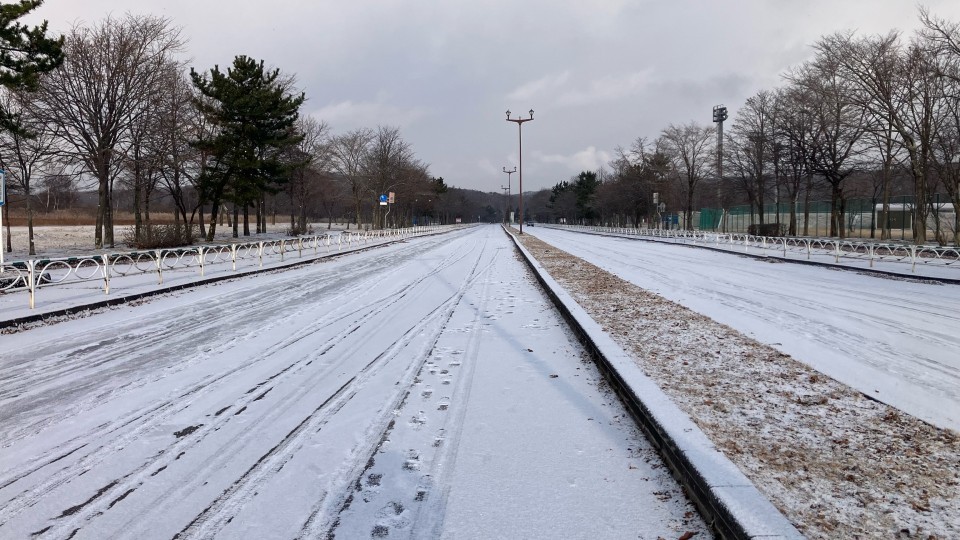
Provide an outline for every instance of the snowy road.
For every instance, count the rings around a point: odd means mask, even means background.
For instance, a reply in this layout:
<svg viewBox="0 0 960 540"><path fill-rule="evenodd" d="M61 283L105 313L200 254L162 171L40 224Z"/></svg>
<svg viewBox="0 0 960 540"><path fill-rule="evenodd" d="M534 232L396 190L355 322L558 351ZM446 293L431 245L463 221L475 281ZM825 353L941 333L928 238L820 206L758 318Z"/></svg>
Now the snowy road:
<svg viewBox="0 0 960 540"><path fill-rule="evenodd" d="M296 269L172 293L147 302L0 337L0 538L147 538L570 537L673 537L706 530L663 466L606 388L579 346L520 262L500 228L489 226L415 240Z"/></svg>
<svg viewBox="0 0 960 540"><path fill-rule="evenodd" d="M642 287L732 327L782 351L849 386L936 425L960 431L960 286L931 284L881 278L849 272L755 259L700 249L534 227L525 231Z"/></svg>

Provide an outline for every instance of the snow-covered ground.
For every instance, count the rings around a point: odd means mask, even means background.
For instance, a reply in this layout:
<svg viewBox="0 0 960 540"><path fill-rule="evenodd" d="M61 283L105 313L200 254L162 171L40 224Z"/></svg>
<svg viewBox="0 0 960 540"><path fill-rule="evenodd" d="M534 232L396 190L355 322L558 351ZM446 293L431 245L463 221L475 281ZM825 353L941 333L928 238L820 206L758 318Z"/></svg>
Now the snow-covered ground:
<svg viewBox="0 0 960 540"><path fill-rule="evenodd" d="M481 538L504 537L676 538L689 532L706 536L706 528L534 282L498 227L482 227L422 238L295 269L227 281L0 336L0 538L86 538L207 538L418 537Z"/></svg>
<svg viewBox="0 0 960 540"><path fill-rule="evenodd" d="M76 256L86 256L102 252L121 251L130 251L130 247L125 245L123 240L130 227L118 226L114 229L116 249L107 248L99 251L94 249L94 238L95 234L93 226L34 226L34 234L35 256L29 256L28 229L24 226L10 227L12 252L6 253L7 230L4 225L3 236L4 258L6 262L24 260L32 258L46 258ZM232 228L225 226L218 226L215 239L215 243L245 242L284 237L289 229L289 224L279 223L275 224L267 223L267 232L257 235L243 236L241 227L241 235L236 239L232 238ZM311 225L315 234L322 234L328 231L326 224L315 223ZM344 225L334 225L332 230L336 232L342 229Z"/></svg>
<svg viewBox="0 0 960 540"><path fill-rule="evenodd" d="M154 292L160 289L195 285L199 280L212 281L315 261L320 258L362 250L408 238L463 227L459 226L419 227L416 231L407 230L373 231L360 234L345 234L341 231L293 239L270 234L232 245L207 245L202 268L198 261L197 250L188 250L182 255L170 250L162 257L161 276L153 252L141 251L137 255L125 250L109 266L109 280L104 279L102 258L82 252L72 255L75 260L66 259L39 262L35 270L38 275L49 276L47 280L38 282L32 304L28 288L24 286L29 276L14 265L5 265L0 276L6 287L0 291L0 327L17 323L31 317L48 317L62 311L74 312L76 307Z"/></svg>
<svg viewBox="0 0 960 540"><path fill-rule="evenodd" d="M757 339L866 394L934 424L960 431L960 286L889 279L843 271L784 263L775 259L764 261L701 249L562 231L536 226L527 232L640 286Z"/></svg>
<svg viewBox="0 0 960 540"><path fill-rule="evenodd" d="M743 238L730 239L727 235L706 232L702 235L672 230L639 235L637 229L576 226L545 225L550 228L669 244L695 246L731 253L794 262L807 262L869 273L879 272L896 274L911 278L960 282L960 271L959 248L955 246L929 246L916 247L914 251L915 257L911 258L911 245L898 242L883 242L867 239L852 239L810 238L806 244L803 238L772 238L752 237L745 244ZM868 246L873 246L872 254Z"/></svg>

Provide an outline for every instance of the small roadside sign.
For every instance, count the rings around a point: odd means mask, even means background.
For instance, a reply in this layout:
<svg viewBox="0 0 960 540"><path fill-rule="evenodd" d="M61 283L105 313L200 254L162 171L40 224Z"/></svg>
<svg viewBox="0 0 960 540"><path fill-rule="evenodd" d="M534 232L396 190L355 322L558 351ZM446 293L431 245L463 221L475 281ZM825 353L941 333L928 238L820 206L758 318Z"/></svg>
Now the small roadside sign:
<svg viewBox="0 0 960 540"><path fill-rule="evenodd" d="M5 203L5 197L6 193L5 186L5 171L0 168L0 206L3 206Z"/></svg>
<svg viewBox="0 0 960 540"><path fill-rule="evenodd" d="M383 194L382 193L379 197L379 204L382 205L387 205L388 203L388 199L387 195Z"/></svg>
<svg viewBox="0 0 960 540"><path fill-rule="evenodd" d="M388 201L390 204L394 204L395 202L395 193L393 192L389 192L388 197Z"/></svg>

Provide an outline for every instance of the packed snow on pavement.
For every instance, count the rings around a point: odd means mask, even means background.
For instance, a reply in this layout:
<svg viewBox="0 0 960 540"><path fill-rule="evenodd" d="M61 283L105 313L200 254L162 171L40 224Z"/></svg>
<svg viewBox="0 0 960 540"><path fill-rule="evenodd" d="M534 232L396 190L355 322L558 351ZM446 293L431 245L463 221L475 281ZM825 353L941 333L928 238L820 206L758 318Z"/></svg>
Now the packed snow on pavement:
<svg viewBox="0 0 960 540"><path fill-rule="evenodd" d="M524 267L499 228L477 227L434 237L420 238L293 269L184 290L54 324L42 324L0 337L0 533L4 537L75 538L266 537L504 537L677 538L691 533L706 536L708 530Z"/></svg>

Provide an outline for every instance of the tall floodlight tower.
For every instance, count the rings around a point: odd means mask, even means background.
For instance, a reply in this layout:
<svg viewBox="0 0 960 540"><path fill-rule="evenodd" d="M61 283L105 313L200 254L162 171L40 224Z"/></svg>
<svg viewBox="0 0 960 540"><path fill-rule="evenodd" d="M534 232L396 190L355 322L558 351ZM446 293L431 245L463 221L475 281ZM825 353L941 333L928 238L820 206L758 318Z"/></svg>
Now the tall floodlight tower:
<svg viewBox="0 0 960 540"><path fill-rule="evenodd" d="M725 231L723 200L722 183L723 176L722 171L723 149L723 123L728 117L727 108L721 104L713 107L713 120L717 125L717 199L721 212L717 228Z"/></svg>
<svg viewBox="0 0 960 540"><path fill-rule="evenodd" d="M509 210L509 187L501 186L504 194L504 215L503 222L507 225L509 222L509 218L508 214Z"/></svg>
<svg viewBox="0 0 960 540"><path fill-rule="evenodd" d="M525 218L523 198L522 179L522 123L533 120L533 109L529 109L529 118L510 118L511 114L510 109L506 111L507 122L515 122L518 126L518 137L519 151L518 153L519 161L519 234L523 235L523 223Z"/></svg>
<svg viewBox="0 0 960 540"><path fill-rule="evenodd" d="M503 168L503 172L508 175L507 198L508 205L512 206L511 179L511 175L517 171L516 165L512 170L507 170L505 166ZM508 215L506 222L511 223L512 221Z"/></svg>

